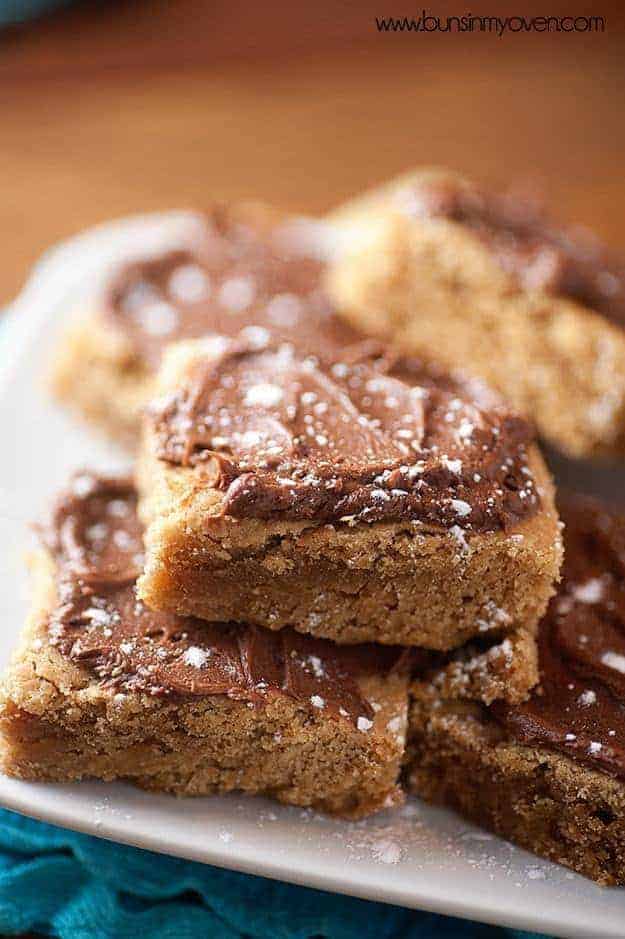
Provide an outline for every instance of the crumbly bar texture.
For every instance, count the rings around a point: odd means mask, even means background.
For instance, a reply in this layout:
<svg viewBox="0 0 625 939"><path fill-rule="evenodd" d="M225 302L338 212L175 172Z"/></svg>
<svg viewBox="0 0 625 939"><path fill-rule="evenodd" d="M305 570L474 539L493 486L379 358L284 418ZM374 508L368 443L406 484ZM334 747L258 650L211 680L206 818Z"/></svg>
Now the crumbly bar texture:
<svg viewBox="0 0 625 939"><path fill-rule="evenodd" d="M410 714L409 769L406 776L407 789L429 801L444 804L538 855L564 865L602 884L608 885L625 884L625 789L623 782L579 764L565 756L539 747L525 746L508 740L498 724L485 717L484 710L474 703L449 701L438 695L422 695L420 690L414 696Z"/></svg>
<svg viewBox="0 0 625 939"><path fill-rule="evenodd" d="M133 570L125 571L137 528L119 515L130 499L129 490L94 480L92 494L78 499L101 500L84 525L74 503L58 530L64 547L41 550L33 560L35 596L32 615L0 689L1 770L12 776L31 780L70 781L88 778L128 780L144 788L184 795L202 795L233 790L264 794L285 802L351 817L363 816L402 798L396 782L405 739L408 676L405 668L381 664L378 656L342 660L331 644L285 634L276 646L276 635L246 627L210 626L149 613L131 597ZM102 515L102 503L113 510Z"/></svg>
<svg viewBox="0 0 625 939"><path fill-rule="evenodd" d="M561 541L550 478L535 445L529 444L524 478L530 478L541 496L538 511L510 523L505 530L475 531L454 515L457 508L468 513L469 503L453 501L447 528L408 517L365 521L368 513L329 519L281 517L280 513L263 517L237 516L224 509L228 495L214 479L214 459L189 466L172 463L160 456L157 423L148 418L137 468L141 515L146 525L146 566L138 584L139 595L151 608L195 615L208 620L241 619L276 631L286 626L340 643L377 642L448 650L477 635L492 636L534 630L552 592L561 561ZM193 369L206 350L197 343L172 347L162 368L161 389L165 399ZM446 505L449 476L433 468L433 493L440 484ZM391 496L377 490L371 504L386 506ZM392 498L402 498L402 490L392 490Z"/></svg>
<svg viewBox="0 0 625 939"><path fill-rule="evenodd" d="M521 412L530 415L542 436L571 457L622 456L625 451L625 275L601 246L554 227L524 200L486 195L457 174L441 170L421 170L399 178L339 208L331 217L337 228L342 251L327 271L329 290L339 309L358 327L381 337L392 337L414 353L435 356L448 367L468 369L501 391Z"/></svg>
<svg viewBox="0 0 625 939"><path fill-rule="evenodd" d="M625 541L623 515L578 497L563 506L566 557L562 587L541 624L538 643L541 684L523 703L489 702L467 684L451 688L443 671L423 673L413 682L406 777L407 789L433 802L443 803L539 855L562 864L604 885L625 884L625 752L622 747L624 729L625 661L623 635L625 616Z"/></svg>
<svg viewBox="0 0 625 939"><path fill-rule="evenodd" d="M520 629L502 638L492 637L471 641L451 652L439 653L414 650L413 673L419 674L419 681L413 686L415 690L427 688L432 700L442 698L455 701L479 702L489 705L496 701L504 701L510 704L519 704L527 699L530 692L538 683L538 653L536 637L532 630Z"/></svg>
<svg viewBox="0 0 625 939"><path fill-rule="evenodd" d="M121 330L110 323L100 307L95 306L91 311L76 311L56 351L51 378L53 395L77 416L103 431L110 437L129 449L136 449L141 411L154 392L154 376L152 370L137 355L131 343Z"/></svg>
<svg viewBox="0 0 625 939"><path fill-rule="evenodd" d="M321 291L322 256L327 249L321 223L286 217L268 205L249 203L213 206L204 216L193 216L177 242L165 250L115 267L85 309L75 310L55 352L51 380L52 392L65 406L130 449L136 449L142 409L153 394L155 376L164 347L170 342L216 332L229 334L245 327L270 327L305 340L312 330L325 331L330 311Z"/></svg>

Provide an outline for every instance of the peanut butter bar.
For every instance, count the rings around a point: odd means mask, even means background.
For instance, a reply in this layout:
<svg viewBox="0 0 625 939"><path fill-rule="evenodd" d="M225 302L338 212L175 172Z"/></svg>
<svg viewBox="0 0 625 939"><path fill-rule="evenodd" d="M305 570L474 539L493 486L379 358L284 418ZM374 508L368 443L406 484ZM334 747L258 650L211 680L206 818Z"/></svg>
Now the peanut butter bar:
<svg viewBox="0 0 625 939"><path fill-rule="evenodd" d="M0 694L1 759L3 772L25 779L67 781L91 778L128 780L146 788L193 796L231 790L266 794L286 802L350 816L365 815L400 798L396 782L404 744L408 678L403 651L368 647L344 649L288 631L277 634L244 625L206 623L148 611L135 595L135 581L142 563L142 534L135 510L136 497L130 482L81 474L58 503L34 566L36 602L21 644L2 682Z"/></svg>
<svg viewBox="0 0 625 939"><path fill-rule="evenodd" d="M190 231L178 248L115 269L93 301L92 309L81 311L56 352L53 382L55 392L62 401L127 444L136 447L140 411L150 397L164 348L172 341L194 338L215 332L224 335L236 335L246 326L253 332L266 327L305 346L317 332L351 332L335 316L322 285L325 252L329 249L319 224L295 218L285 218L266 206L215 206Z"/></svg>
<svg viewBox="0 0 625 939"><path fill-rule="evenodd" d="M342 255L327 271L330 292L341 310L357 326L380 336L391 336L412 353L436 357L449 368L465 368L498 388L518 410L533 417L542 436L570 456L625 455L625 265L589 234L556 225L526 199L487 192L456 174L440 170L424 170L403 176L339 209L332 217L341 235Z"/></svg>
<svg viewBox="0 0 625 939"><path fill-rule="evenodd" d="M444 650L459 646L474 636L534 629L547 604L560 565L560 539L550 480L527 425L482 386L445 375L433 366L401 357L365 339L337 346L326 333L317 336L314 355L303 356L295 346L265 335L215 338L173 346L166 356L159 382L160 396L148 412L138 468L140 508L146 527L146 568L138 583L139 596L152 608L218 621L241 620L276 630L287 626L341 643L376 642Z"/></svg>
<svg viewBox="0 0 625 939"><path fill-rule="evenodd" d="M590 500L575 496L562 507L565 527L565 560L562 585L541 624L539 634L540 685L525 703L496 702L488 709L473 695L453 693L443 673L424 673L414 682L410 721L408 786L412 791L432 801L445 803L463 814L540 855L560 863L603 884L625 884L625 516Z"/></svg>

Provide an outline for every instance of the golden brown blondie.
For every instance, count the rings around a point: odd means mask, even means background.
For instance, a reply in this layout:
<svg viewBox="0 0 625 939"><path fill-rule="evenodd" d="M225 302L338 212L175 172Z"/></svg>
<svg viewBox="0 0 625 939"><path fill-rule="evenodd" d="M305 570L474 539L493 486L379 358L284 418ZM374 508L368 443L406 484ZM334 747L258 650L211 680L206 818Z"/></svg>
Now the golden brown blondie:
<svg viewBox="0 0 625 939"><path fill-rule="evenodd" d="M527 199L487 192L451 171L428 169L405 175L339 208L331 218L341 235L342 254L327 270L328 287L339 308L360 329L393 339L414 354L433 356L450 368L462 367L497 387L521 412L531 416L543 437L571 456L622 455L625 451L625 267L591 236L555 225Z"/></svg>
<svg viewBox="0 0 625 939"><path fill-rule="evenodd" d="M567 866L603 884L625 884L625 572L625 516L587 499L576 497L562 506L565 525L565 558L563 583L539 629L540 685L525 703L510 704L499 701L487 709L475 694L459 695L450 690L441 672L428 671L413 682L409 735L408 789L430 800L444 803L536 853Z"/></svg>
<svg viewBox="0 0 625 939"><path fill-rule="evenodd" d="M0 689L0 724L3 772L26 779L69 781L90 777L129 780L146 788L193 796L230 790L267 794L282 801L348 816L363 815L393 803L401 795L396 782L404 745L407 704L407 663L401 650L344 649L288 631L278 634L232 623L215 625L148 611L135 595L134 584L142 562L142 534L135 510L136 496L129 482L80 474L59 501L42 550L35 558L35 602L31 619Z"/></svg>
<svg viewBox="0 0 625 939"><path fill-rule="evenodd" d="M141 513L146 526L146 568L138 583L139 596L152 608L193 615L212 621L236 619L277 630L287 626L341 643L376 642L450 649L474 636L532 630L545 609L560 565L560 536L551 483L528 426L482 386L445 375L432 366L401 357L364 339L338 347L325 335L318 339L314 355L302 356L294 346L267 336L262 340L216 338L173 346L166 356L159 383L160 396L147 415L138 468Z"/></svg>
<svg viewBox="0 0 625 939"><path fill-rule="evenodd" d="M321 283L325 252L330 249L321 224L284 216L269 207L256 204L213 206L182 240L179 247L115 268L87 309L70 326L56 351L53 384L57 396L66 404L131 447L136 447L141 409L150 398L164 348L173 341L194 338L213 333L232 336L248 326L251 337L268 328L305 346L317 332L349 331L334 314Z"/></svg>

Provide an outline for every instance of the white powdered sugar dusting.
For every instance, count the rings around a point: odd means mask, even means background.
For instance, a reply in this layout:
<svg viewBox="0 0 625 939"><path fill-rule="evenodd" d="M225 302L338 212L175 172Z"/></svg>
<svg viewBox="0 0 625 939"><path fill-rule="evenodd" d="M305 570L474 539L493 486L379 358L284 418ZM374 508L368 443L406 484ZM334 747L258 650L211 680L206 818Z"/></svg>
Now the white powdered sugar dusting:
<svg viewBox="0 0 625 939"><path fill-rule="evenodd" d="M581 693L578 698L578 704L582 707L589 707L595 704L597 699L596 693L593 690L589 689Z"/></svg>
<svg viewBox="0 0 625 939"><path fill-rule="evenodd" d="M466 501L458 499L451 499L451 505L454 511L457 515L461 517L465 517L471 513L471 507Z"/></svg>
<svg viewBox="0 0 625 939"><path fill-rule="evenodd" d="M460 553L464 555L468 553L470 549L466 537L464 530L459 525L455 525L450 528L449 533L457 542L460 549Z"/></svg>
<svg viewBox="0 0 625 939"><path fill-rule="evenodd" d="M128 550L132 548L133 544L133 539L128 533L122 529L116 529L113 534L113 541L117 547L123 550Z"/></svg>
<svg viewBox="0 0 625 939"><path fill-rule="evenodd" d="M102 522L97 522L87 528L85 532L87 539L91 542L101 542L108 536L108 527L106 523Z"/></svg>
<svg viewBox="0 0 625 939"><path fill-rule="evenodd" d="M83 617L89 620L93 625L104 626L108 626L111 620L111 615L105 610L94 607L91 607L84 610Z"/></svg>
<svg viewBox="0 0 625 939"><path fill-rule="evenodd" d="M572 593L573 596L576 601L588 604L595 604L601 601L603 594L604 587L603 582L600 578L594 578L589 580L584 584L574 587Z"/></svg>
<svg viewBox="0 0 625 939"><path fill-rule="evenodd" d="M141 307L159 300L160 295L158 289L152 284L147 281L140 281L131 285L125 292L123 298L123 308L133 314L136 311Z"/></svg>
<svg viewBox="0 0 625 939"><path fill-rule="evenodd" d="M79 497L84 497L90 494L94 488L95 484L94 477L87 474L79 474L74 479L72 483L72 491Z"/></svg>
<svg viewBox="0 0 625 939"><path fill-rule="evenodd" d="M296 295L288 293L282 293L274 296L267 304L266 309L266 313L269 319L278 326L294 326L302 312L303 306L302 301Z"/></svg>
<svg viewBox="0 0 625 939"><path fill-rule="evenodd" d="M601 659L602 664L623 674L625 674L625 656L610 650L609 650L602 654Z"/></svg>
<svg viewBox="0 0 625 939"><path fill-rule="evenodd" d="M199 669L205 666L210 656L210 652L209 651L196 646L191 646L183 653L183 661L188 665Z"/></svg>
<svg viewBox="0 0 625 939"><path fill-rule="evenodd" d="M247 406L273 407L279 404L283 397L283 391L279 386L263 382L252 386L246 392L243 403Z"/></svg>
<svg viewBox="0 0 625 939"><path fill-rule="evenodd" d="M234 277L223 282L219 290L219 301L222 306L234 313L242 312L252 304L256 293L253 281L247 277Z"/></svg>
<svg viewBox="0 0 625 939"><path fill-rule="evenodd" d="M173 271L168 281L168 291L172 299L181 303L195 303L207 298L210 292L210 285L208 277L199 265L193 264L186 264L180 266Z"/></svg>
<svg viewBox="0 0 625 939"><path fill-rule="evenodd" d="M129 512L129 507L127 502L121 499L112 499L107 506L107 514L117 518L124 518L128 516Z"/></svg>
<svg viewBox="0 0 625 939"><path fill-rule="evenodd" d="M312 654L307 657L307 662L316 678L323 678L326 673L325 668L321 659L317 656Z"/></svg>
<svg viewBox="0 0 625 939"><path fill-rule="evenodd" d="M441 461L442 465L451 472L458 475L462 473L462 461L459 459L451 459L446 456L442 456Z"/></svg>
<svg viewBox="0 0 625 939"><path fill-rule="evenodd" d="M170 304L164 301L161 301L139 308L133 315L139 326L148 334L155 337L166 336L174 332L178 324L178 317L176 309Z"/></svg>
<svg viewBox="0 0 625 939"><path fill-rule="evenodd" d="M250 325L241 330L240 336L250 344L255 349L263 349L267 347L271 338L271 334L265 327L256 325Z"/></svg>
<svg viewBox="0 0 625 939"><path fill-rule="evenodd" d="M372 852L375 860L387 864L396 864L401 860L403 853L402 848L398 842L390 839L382 838L372 844Z"/></svg>

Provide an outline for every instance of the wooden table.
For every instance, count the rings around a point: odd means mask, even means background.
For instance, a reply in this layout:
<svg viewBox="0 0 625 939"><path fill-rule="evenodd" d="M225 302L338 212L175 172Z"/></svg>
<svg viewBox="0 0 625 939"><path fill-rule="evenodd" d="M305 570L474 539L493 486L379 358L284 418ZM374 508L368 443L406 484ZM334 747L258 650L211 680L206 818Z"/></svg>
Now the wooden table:
<svg viewBox="0 0 625 939"><path fill-rule="evenodd" d="M87 4L0 36L0 302L9 299L18 289L34 259L51 243L96 222L131 212L174 206L203 206L214 197L262 197L294 210L321 211L360 188L416 164L442 163L497 182L516 176L538 179L556 208L573 221L590 224L615 243L625 239L625 43L625 29L618 3L605 4L606 33L589 35L379 35L373 17L399 11L384 0L348 4L327 0L302 4L182 0L134 3ZM558 4L516 3L513 11L570 12L581 5L570 2Z"/></svg>

